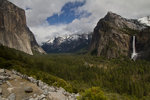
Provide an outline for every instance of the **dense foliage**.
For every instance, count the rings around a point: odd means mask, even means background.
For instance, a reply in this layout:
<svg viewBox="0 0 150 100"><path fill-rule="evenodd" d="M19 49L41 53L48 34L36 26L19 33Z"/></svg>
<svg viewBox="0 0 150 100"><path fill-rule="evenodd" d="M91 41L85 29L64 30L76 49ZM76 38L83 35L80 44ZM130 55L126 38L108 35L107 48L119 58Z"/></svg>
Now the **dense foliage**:
<svg viewBox="0 0 150 100"><path fill-rule="evenodd" d="M120 100L126 100L130 99L133 100L138 100L136 99L145 100L149 100L150 98L150 62L148 61L139 60L135 62L130 60L129 58L121 57L116 59L112 59L108 60L103 57L99 57L86 55L64 54L58 54L60 55L55 54L47 55L39 55L31 56L15 50L0 46L0 67L3 68L11 69L15 69L23 73L44 81L51 85L60 86L71 92L84 92L85 90L85 96L86 94L86 89L90 88L94 86L99 87L101 87L104 92L108 97L112 97L110 100L117 100L119 99L113 99L118 95L123 95L123 97L127 97L129 99L121 99ZM115 96L113 97L111 93L115 93ZM111 95L108 94L110 93Z"/></svg>
<svg viewBox="0 0 150 100"><path fill-rule="evenodd" d="M77 99L82 100L108 100L104 94L104 92L98 87L92 87L92 88L85 90L85 92L81 94L81 96Z"/></svg>

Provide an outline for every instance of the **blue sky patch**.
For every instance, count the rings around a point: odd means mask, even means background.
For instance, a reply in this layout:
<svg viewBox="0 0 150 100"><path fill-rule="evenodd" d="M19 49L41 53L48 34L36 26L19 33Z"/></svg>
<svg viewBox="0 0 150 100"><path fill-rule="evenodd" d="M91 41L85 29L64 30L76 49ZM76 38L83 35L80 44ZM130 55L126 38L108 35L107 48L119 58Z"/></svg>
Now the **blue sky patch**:
<svg viewBox="0 0 150 100"><path fill-rule="evenodd" d="M26 6L25 10L31 10L31 8L27 7Z"/></svg>
<svg viewBox="0 0 150 100"><path fill-rule="evenodd" d="M69 2L64 5L61 10L61 14L54 14L54 15L47 18L47 20L50 25L61 24L67 24L71 23L74 19L80 19L82 17L87 17L91 15L91 14L85 11L79 12L81 13L77 12L77 10L78 8L83 6L86 2L87 1L79 2L75 1L77 2Z"/></svg>

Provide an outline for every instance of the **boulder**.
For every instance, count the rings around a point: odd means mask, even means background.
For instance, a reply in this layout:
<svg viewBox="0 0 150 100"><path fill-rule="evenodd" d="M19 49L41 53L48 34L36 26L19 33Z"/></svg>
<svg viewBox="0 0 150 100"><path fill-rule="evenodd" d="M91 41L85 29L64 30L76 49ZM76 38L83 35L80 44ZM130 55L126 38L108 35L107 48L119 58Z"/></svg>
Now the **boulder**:
<svg viewBox="0 0 150 100"><path fill-rule="evenodd" d="M4 69L0 69L0 74L3 73L5 73L5 70Z"/></svg>
<svg viewBox="0 0 150 100"><path fill-rule="evenodd" d="M24 89L26 93L32 93L33 91L32 87L25 87L25 89Z"/></svg>
<svg viewBox="0 0 150 100"><path fill-rule="evenodd" d="M41 94L38 98L38 100L43 100L46 96L43 94Z"/></svg>
<svg viewBox="0 0 150 100"><path fill-rule="evenodd" d="M13 93L11 93L8 98L8 100L16 100L16 95Z"/></svg>
<svg viewBox="0 0 150 100"><path fill-rule="evenodd" d="M66 96L59 92L50 92L48 96L48 99L53 100L67 100L68 98Z"/></svg>
<svg viewBox="0 0 150 100"><path fill-rule="evenodd" d="M28 77L28 80L33 83L37 83L37 80L32 77Z"/></svg>

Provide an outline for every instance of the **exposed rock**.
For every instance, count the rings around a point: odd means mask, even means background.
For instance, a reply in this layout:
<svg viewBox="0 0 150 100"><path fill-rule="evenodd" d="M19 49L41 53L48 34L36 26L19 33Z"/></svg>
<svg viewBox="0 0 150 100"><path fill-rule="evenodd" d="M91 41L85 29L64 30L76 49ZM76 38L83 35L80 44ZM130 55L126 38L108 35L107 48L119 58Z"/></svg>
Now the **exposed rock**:
<svg viewBox="0 0 150 100"><path fill-rule="evenodd" d="M46 96L43 94L38 97L40 99L38 100L43 100Z"/></svg>
<svg viewBox="0 0 150 100"><path fill-rule="evenodd" d="M0 80L5 80L6 77L4 76L0 76Z"/></svg>
<svg viewBox="0 0 150 100"><path fill-rule="evenodd" d="M0 73L5 73L5 70L4 69L0 69Z"/></svg>
<svg viewBox="0 0 150 100"><path fill-rule="evenodd" d="M32 87L25 87L25 89L24 89L26 93L32 93L33 91Z"/></svg>
<svg viewBox="0 0 150 100"><path fill-rule="evenodd" d="M150 27L148 28L147 28L138 33L138 35L136 35L136 50L138 54L138 58L143 59L145 59L150 60Z"/></svg>
<svg viewBox="0 0 150 100"><path fill-rule="evenodd" d="M77 100L77 96L79 96L79 94L70 93L66 91L63 88L59 87L61 88L50 86L49 85L45 83L40 80L37 80L32 77L30 77L26 75L24 75L14 70L10 72L10 71L7 70L5 74L9 77L15 76L16 77L11 80L9 79L11 78L5 79L6 83L2 83L2 85L1 86L4 91L4 92L1 96L7 98L4 98L0 99L1 100L19 100ZM7 93L11 93L9 97L6 97ZM23 87L24 87L25 84L25 87L23 91L22 88ZM2 75L3 77L3 74Z"/></svg>
<svg viewBox="0 0 150 100"><path fill-rule="evenodd" d="M7 73L2 69L3 70L1 74L0 72L0 84L4 83L8 80L10 79L10 75ZM4 72L3 73L3 71L4 71Z"/></svg>
<svg viewBox="0 0 150 100"><path fill-rule="evenodd" d="M7 85L10 87L12 87L11 83L8 81L6 81Z"/></svg>
<svg viewBox="0 0 150 100"><path fill-rule="evenodd" d="M28 80L33 83L37 83L37 80L31 77L28 77Z"/></svg>
<svg viewBox="0 0 150 100"><path fill-rule="evenodd" d="M55 92L51 92L48 97L49 97L50 100L67 100L67 97L61 93L57 92L59 93Z"/></svg>
<svg viewBox="0 0 150 100"><path fill-rule="evenodd" d="M4 84L3 83L2 79L1 81L0 79L0 85Z"/></svg>
<svg viewBox="0 0 150 100"><path fill-rule="evenodd" d="M34 99L37 95L35 94L33 95Z"/></svg>
<svg viewBox="0 0 150 100"><path fill-rule="evenodd" d="M8 98L8 100L16 100L16 95L13 93L11 93Z"/></svg>
<svg viewBox="0 0 150 100"><path fill-rule="evenodd" d="M60 89L56 91L62 93L64 94L65 92L66 91L62 88L58 88Z"/></svg>
<svg viewBox="0 0 150 100"><path fill-rule="evenodd" d="M107 58L114 58L122 56L126 56L130 57L131 55L132 49L131 45L132 36L134 35L138 35L141 31L146 29L148 27L144 25L139 23L137 20L131 20L121 17L121 16L111 12L108 12L106 16L100 20L94 30L93 36L92 37L92 41L90 46L90 50L91 54L96 54L98 56L103 56Z"/></svg>
<svg viewBox="0 0 150 100"><path fill-rule="evenodd" d="M19 8L13 4L6 0L0 0L0 45L1 43L4 47L5 46L19 50L32 55L33 53L32 49L33 50L43 53L45 53L39 46L37 43L33 34L29 29L26 24L25 11L23 9Z"/></svg>

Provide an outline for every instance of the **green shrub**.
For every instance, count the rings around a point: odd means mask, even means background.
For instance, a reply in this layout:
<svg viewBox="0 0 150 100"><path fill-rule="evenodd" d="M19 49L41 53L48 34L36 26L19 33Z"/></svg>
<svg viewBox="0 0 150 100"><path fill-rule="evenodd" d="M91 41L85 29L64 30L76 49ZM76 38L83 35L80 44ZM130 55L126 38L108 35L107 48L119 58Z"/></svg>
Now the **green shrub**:
<svg viewBox="0 0 150 100"><path fill-rule="evenodd" d="M77 99L80 100L108 100L104 94L104 92L98 87L93 87L91 88L84 91L86 92L81 93L81 96Z"/></svg>

